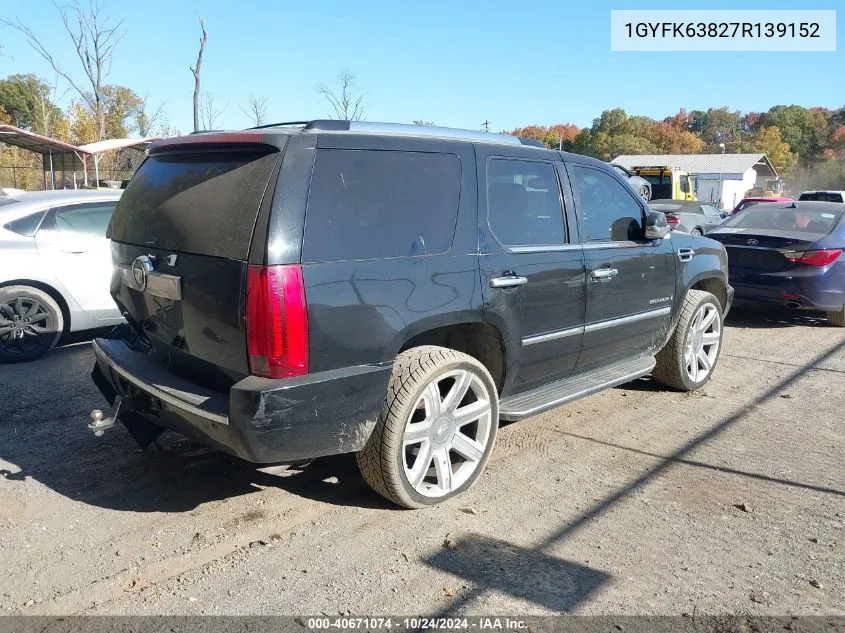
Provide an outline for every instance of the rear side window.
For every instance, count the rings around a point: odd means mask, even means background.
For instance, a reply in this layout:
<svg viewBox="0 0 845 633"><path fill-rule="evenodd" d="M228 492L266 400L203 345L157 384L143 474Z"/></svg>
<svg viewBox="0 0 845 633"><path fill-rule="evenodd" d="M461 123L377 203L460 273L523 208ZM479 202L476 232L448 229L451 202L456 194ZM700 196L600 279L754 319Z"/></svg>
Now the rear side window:
<svg viewBox="0 0 845 633"><path fill-rule="evenodd" d="M524 246L559 245L565 242L565 236L560 191L554 165L550 163L507 159L490 159L487 166L488 221L492 232L504 246Z"/></svg>
<svg viewBox="0 0 845 633"><path fill-rule="evenodd" d="M821 201L843 203L843 197L841 193L833 192L814 192L810 193L804 193L800 195L799 200L802 201Z"/></svg>
<svg viewBox="0 0 845 633"><path fill-rule="evenodd" d="M324 149L317 152L307 207L303 262L316 262L405 257L444 253L450 249L454 236L460 192L461 166L459 158L452 154L364 150L346 150Z"/></svg>
<svg viewBox="0 0 845 633"><path fill-rule="evenodd" d="M144 162L129 183L115 211L111 234L112 240L168 250L242 260L246 259L260 205L278 157L278 152L274 147L251 150L225 150L153 155Z"/></svg>
<svg viewBox="0 0 845 633"><path fill-rule="evenodd" d="M4 229L25 237L30 237L34 236L46 212L47 211L43 210L23 217L3 225Z"/></svg>
<svg viewBox="0 0 845 633"><path fill-rule="evenodd" d="M39 233L46 231L57 231L62 234L69 234L90 237L105 237L107 229L116 205L115 201L96 203L86 203L55 208L52 214L40 226Z"/></svg>
<svg viewBox="0 0 845 633"><path fill-rule="evenodd" d="M600 170L571 164L568 168L577 210L580 220L582 242L631 241L641 239L643 232L643 212L629 188L620 183L609 174Z"/></svg>

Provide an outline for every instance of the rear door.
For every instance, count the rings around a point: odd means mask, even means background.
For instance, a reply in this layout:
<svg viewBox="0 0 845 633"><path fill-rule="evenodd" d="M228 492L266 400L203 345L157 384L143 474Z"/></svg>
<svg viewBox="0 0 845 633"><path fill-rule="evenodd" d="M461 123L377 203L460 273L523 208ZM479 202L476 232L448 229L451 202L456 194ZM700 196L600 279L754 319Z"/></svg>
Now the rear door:
<svg viewBox="0 0 845 633"><path fill-rule="evenodd" d="M52 208L43 219L36 234L35 239L40 258L46 262L55 277L65 288L80 307L93 318L103 320L119 319L120 315L109 292L111 273L111 261L109 241L106 234L117 200L104 200L69 205Z"/></svg>
<svg viewBox="0 0 845 633"><path fill-rule="evenodd" d="M261 206L280 158L279 148L261 144L247 145L202 144L152 153L132 178L116 210L112 226L114 273L111 292L150 341L160 362L172 372L211 388L226 389L234 381L249 373L244 321L246 272L252 238Z"/></svg>
<svg viewBox="0 0 845 633"><path fill-rule="evenodd" d="M627 186L606 170L584 164L568 163L566 167L577 212L581 243L584 249L586 266L587 292L585 333L576 371L587 371L614 362L648 354L663 339L668 328L675 292L675 254L670 239L648 241L643 238L645 208Z"/></svg>
<svg viewBox="0 0 845 633"><path fill-rule="evenodd" d="M535 158L536 152L525 150L525 157L496 155L495 150L477 146L481 233L482 237L480 262L485 306L492 319L501 321L513 342L513 356L507 364L516 369L508 388L515 393L547 381L566 377L571 373L580 352L585 312L584 254L579 244L571 239L572 228L567 222L566 212L572 201L567 204L560 186L562 163Z"/></svg>

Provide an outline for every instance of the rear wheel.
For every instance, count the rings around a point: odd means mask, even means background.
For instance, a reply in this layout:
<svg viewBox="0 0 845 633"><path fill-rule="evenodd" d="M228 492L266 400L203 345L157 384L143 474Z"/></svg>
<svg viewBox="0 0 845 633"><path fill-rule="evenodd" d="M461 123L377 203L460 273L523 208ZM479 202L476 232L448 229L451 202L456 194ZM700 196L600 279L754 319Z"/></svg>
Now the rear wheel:
<svg viewBox="0 0 845 633"><path fill-rule="evenodd" d="M651 376L660 383L679 390L690 391L700 388L711 378L717 362L721 348L722 334L722 308L717 298L709 292L698 290L689 290L686 297L679 322L668 343L656 356L657 363Z"/></svg>
<svg viewBox="0 0 845 633"><path fill-rule="evenodd" d="M828 312L826 316L829 322L833 325L839 327L845 327L845 306L843 309L836 312Z"/></svg>
<svg viewBox="0 0 845 633"><path fill-rule="evenodd" d="M32 361L46 354L58 341L64 329L64 321L60 306L50 295L39 289L27 286L9 286L0 289L0 362L10 363Z"/></svg>
<svg viewBox="0 0 845 633"><path fill-rule="evenodd" d="M640 190L640 194L643 198L645 201L649 201L651 196L651 192L650 188L646 186L642 186Z"/></svg>
<svg viewBox="0 0 845 633"><path fill-rule="evenodd" d="M493 448L498 427L498 397L493 379L481 363L467 354L436 346L423 346L406 351L397 358L381 414L365 447L356 457L364 479L374 490L392 502L407 508L418 508L438 503L461 493L473 485L484 469Z"/></svg>
<svg viewBox="0 0 845 633"><path fill-rule="evenodd" d="M703 231L699 228L695 228L690 231L691 236L692 235L699 236L703 236Z"/></svg>

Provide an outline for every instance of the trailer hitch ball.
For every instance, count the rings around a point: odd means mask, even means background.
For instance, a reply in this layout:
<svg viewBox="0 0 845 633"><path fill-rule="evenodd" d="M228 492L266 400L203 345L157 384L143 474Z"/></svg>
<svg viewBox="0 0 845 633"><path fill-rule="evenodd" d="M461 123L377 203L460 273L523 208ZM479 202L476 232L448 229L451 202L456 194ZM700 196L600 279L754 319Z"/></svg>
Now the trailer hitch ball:
<svg viewBox="0 0 845 633"><path fill-rule="evenodd" d="M97 437L103 436L105 430L114 426L120 410L122 402L122 398L118 396L115 402L115 414L111 417L105 417L103 411L99 409L92 410L89 415L90 421L87 428Z"/></svg>

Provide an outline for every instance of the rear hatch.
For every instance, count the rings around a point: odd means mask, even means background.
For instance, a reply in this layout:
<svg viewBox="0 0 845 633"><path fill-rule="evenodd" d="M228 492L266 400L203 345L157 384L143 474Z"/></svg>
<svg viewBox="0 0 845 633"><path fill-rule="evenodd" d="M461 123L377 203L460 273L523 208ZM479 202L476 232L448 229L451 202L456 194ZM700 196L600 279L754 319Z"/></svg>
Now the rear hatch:
<svg viewBox="0 0 845 633"><path fill-rule="evenodd" d="M247 269L251 242L264 197L271 195L271 181L281 154L278 147L261 144L200 143L157 148L140 167L127 186L113 217L111 231L115 269L112 284L112 295L131 321L151 342L156 359L167 371L209 388L224 390L249 373L244 317Z"/></svg>

